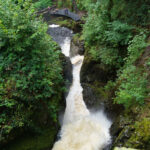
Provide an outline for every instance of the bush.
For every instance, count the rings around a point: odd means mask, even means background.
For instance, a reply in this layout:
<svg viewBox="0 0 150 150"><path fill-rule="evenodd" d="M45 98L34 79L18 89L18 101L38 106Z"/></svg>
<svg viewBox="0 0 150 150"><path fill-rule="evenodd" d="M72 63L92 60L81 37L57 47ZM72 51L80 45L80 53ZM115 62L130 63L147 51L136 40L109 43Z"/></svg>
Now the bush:
<svg viewBox="0 0 150 150"><path fill-rule="evenodd" d="M121 104L122 104L127 108L135 104L140 104L140 105L144 104L144 99L146 98L147 94L147 84L148 82L146 78L147 74L145 72L144 74L142 70L136 68L135 66L131 65L127 67L122 71L121 72L117 82L121 84L120 85L117 92L116 91L116 96L114 100L116 103Z"/></svg>
<svg viewBox="0 0 150 150"><path fill-rule="evenodd" d="M148 47L148 45L145 40L146 40L146 34L142 33L140 34L135 36L132 41L129 42L128 52L128 56L125 58L126 64L127 65L133 64L141 55L146 47L147 45Z"/></svg>
<svg viewBox="0 0 150 150"><path fill-rule="evenodd" d="M31 3L27 0L25 2L21 0L16 4L11 0L0 0L0 53L0 120L1 136L3 141L3 136L8 134L12 129L26 126L30 126L33 122L32 114L36 112L40 109L43 109L49 113L49 117L51 117L52 122L56 120L56 114L58 110L58 103L61 97L61 93L63 89L62 85L63 81L61 73L62 71L62 67L59 58L59 53L57 45L52 40L48 34L47 36L47 25L42 22L35 16L33 7L31 7Z"/></svg>
<svg viewBox="0 0 150 150"><path fill-rule="evenodd" d="M147 94L147 84L148 82L146 73L142 73L143 70L134 66L136 60L140 57L147 45L145 41L146 39L146 34L142 33L140 34L135 36L129 43L130 44L127 49L128 50L128 54L126 58L125 59L124 58L125 64L121 71L118 75L119 77L117 81L119 83L120 83L118 91L116 93L116 98L114 99L116 103L121 104L122 104L127 108L133 105L134 104L144 104L144 99L146 98Z"/></svg>

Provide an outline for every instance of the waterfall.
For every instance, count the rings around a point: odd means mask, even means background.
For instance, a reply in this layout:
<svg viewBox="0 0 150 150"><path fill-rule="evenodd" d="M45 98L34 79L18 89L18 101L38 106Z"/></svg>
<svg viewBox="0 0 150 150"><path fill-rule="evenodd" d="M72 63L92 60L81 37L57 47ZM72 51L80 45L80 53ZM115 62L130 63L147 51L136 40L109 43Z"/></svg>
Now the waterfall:
<svg viewBox="0 0 150 150"><path fill-rule="evenodd" d="M61 139L55 143L52 150L101 150L110 143L111 139L111 137L109 133L109 129L111 125L111 121L109 121L103 112L104 111L94 112L94 113L87 109L83 99L82 88L80 82L80 72L84 58L84 56L79 55L73 56L75 57L70 57L70 46L72 34L72 33L73 32L66 28L60 27L57 25L51 25L50 28L49 32L55 41L60 45L62 52L65 56L70 58L73 68L73 79L72 84L69 90L68 96L66 98L66 107L64 115L63 123L61 129L61 134L60 132Z"/></svg>

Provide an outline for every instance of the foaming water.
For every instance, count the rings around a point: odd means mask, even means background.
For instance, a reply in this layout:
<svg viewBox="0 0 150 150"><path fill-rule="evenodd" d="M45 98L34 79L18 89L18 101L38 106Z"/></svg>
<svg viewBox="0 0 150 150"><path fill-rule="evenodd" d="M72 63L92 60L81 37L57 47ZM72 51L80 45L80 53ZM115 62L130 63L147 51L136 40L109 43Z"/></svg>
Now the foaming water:
<svg viewBox="0 0 150 150"><path fill-rule="evenodd" d="M101 118L97 119L98 115L96 118L95 115L96 114L90 114L89 116L81 118L71 123L66 124L62 126L61 133L61 140L57 141L54 146L53 149L54 150L102 150L110 141L110 137L108 129L110 126L110 122L107 121L109 120L105 120L103 115L102 117L104 118L102 120L105 121L106 124L104 126L101 124ZM103 114L104 113L100 112L101 113Z"/></svg>
<svg viewBox="0 0 150 150"><path fill-rule="evenodd" d="M60 44L62 52L66 57L69 57L70 52L70 48L71 38L70 37L66 37L64 40L64 42Z"/></svg>
<svg viewBox="0 0 150 150"><path fill-rule="evenodd" d="M64 115L63 123L61 129L60 135L61 139L55 143L53 149L51 150L101 150L107 145L111 142L111 137L109 133L109 129L111 125L111 121L109 121L103 112L104 111L94 112L90 112L87 108L84 102L82 92L83 90L80 83L80 72L84 57L84 56L77 55L71 58L70 55L70 47L71 37L67 36L65 36L63 41L59 42L56 40L59 44L61 46L62 52L65 56L70 57L71 62L73 67L73 81L66 99L66 107ZM57 28L57 25L52 25L51 28Z"/></svg>
<svg viewBox="0 0 150 150"><path fill-rule="evenodd" d="M76 57L71 58L71 62L73 66L73 82L70 88L69 93L66 99L66 107L64 116L64 120L63 124L71 123L75 121L84 117L90 116L89 115L90 113L88 109L87 109L85 104L83 100L82 90L83 90L80 84L80 71L84 57L79 55L75 56Z"/></svg>
<svg viewBox="0 0 150 150"><path fill-rule="evenodd" d="M59 25L53 24L48 26L51 28L55 28L59 27Z"/></svg>

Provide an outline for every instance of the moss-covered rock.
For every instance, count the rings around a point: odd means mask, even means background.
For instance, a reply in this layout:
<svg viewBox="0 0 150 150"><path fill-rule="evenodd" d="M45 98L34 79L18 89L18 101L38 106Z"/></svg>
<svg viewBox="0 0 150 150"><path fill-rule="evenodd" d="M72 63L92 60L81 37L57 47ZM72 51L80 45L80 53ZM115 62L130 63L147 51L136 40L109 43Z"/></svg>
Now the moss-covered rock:
<svg viewBox="0 0 150 150"><path fill-rule="evenodd" d="M143 109L142 107L140 111L140 108L136 109L139 112L135 111L135 108L130 108L130 111L122 111L121 115L118 116L114 122L111 128L111 132L114 138L113 147L117 146L120 147L127 147L136 148L142 150L149 150L150 146L150 117L145 115L150 111L146 111L148 110L148 105Z"/></svg>
<svg viewBox="0 0 150 150"><path fill-rule="evenodd" d="M70 55L72 57L78 54L83 55L84 53L84 41L80 35L79 32L77 35L76 33L73 37L71 42Z"/></svg>
<svg viewBox="0 0 150 150"><path fill-rule="evenodd" d="M150 118L145 118L141 121L137 121L134 126L134 131L131 136L125 144L125 146L131 147L131 146L135 148L139 148L141 149L148 150L150 147Z"/></svg>

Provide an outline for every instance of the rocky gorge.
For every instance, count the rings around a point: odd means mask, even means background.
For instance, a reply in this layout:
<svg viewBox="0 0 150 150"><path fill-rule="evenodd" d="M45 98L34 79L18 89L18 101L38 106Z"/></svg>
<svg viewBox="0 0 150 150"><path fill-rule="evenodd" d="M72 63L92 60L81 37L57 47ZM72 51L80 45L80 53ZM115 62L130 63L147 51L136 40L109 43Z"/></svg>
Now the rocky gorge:
<svg viewBox="0 0 150 150"><path fill-rule="evenodd" d="M147 104L146 109L141 111L139 107L132 108L132 112L128 112L124 109L122 105L114 104L113 99L115 92L117 87L114 87L108 90L104 87L109 80L113 80L112 81L116 79L116 70L112 68L110 69L108 66L101 63L98 63L92 59L88 53L87 47L84 47L84 41L81 36L81 33L78 33L78 34L74 36L72 40L71 49L77 49L74 51L77 51L82 54L84 53L85 58L83 62L83 65L81 69L81 82L83 89L83 97L86 104L90 109L94 108L95 109L103 108L107 114L109 118L111 118L113 121L112 127L111 127L110 131L113 138L112 147L131 147L136 148L142 150L148 150L150 146L149 143L149 128L150 130L149 117L149 102L147 102ZM141 62L142 60L142 66L146 62L145 58L149 56L148 52L147 52L149 48L148 47L145 51L145 52L138 61ZM147 119L143 120L142 122L138 122L138 121L146 112L147 110ZM136 124L135 126L135 122L137 122Z"/></svg>
<svg viewBox="0 0 150 150"><path fill-rule="evenodd" d="M138 117L145 113L146 110L150 109L148 104L143 112L141 112L138 107L134 108L132 108L132 113L125 110L124 109L122 105L114 104L113 99L112 99L114 96L117 89L117 87L114 87L110 89L104 88L108 81L114 81L116 78L116 68L110 68L109 66L105 65L102 63L97 63L97 61L93 60L89 54L88 51L88 47L84 46L84 41L82 37L82 30L80 23L76 22L73 23L73 26L70 27L70 20L66 20L61 19L57 21L57 18L55 22L55 19L54 22L62 26L65 26L70 28L76 33L73 37L71 41L71 55L73 56L79 53L80 54L85 56L81 70L81 84L83 88L83 97L86 104L89 109L93 109L97 110L101 108L103 108L107 115L113 122L112 126L110 130L113 140L111 147L113 147L111 149L115 147L131 147L143 150L148 150L150 146L149 143L149 134L147 134L147 137L143 137L145 134L145 132L149 133L149 121L147 120L142 120L144 121L140 123L139 124L137 120L137 125L134 125L134 121L139 119ZM139 60L140 62L143 60L142 65L144 65L145 61L143 59L144 59L150 55L145 51L146 54L143 54ZM143 129L142 130L140 126L144 124L145 124ZM139 140L139 143L136 144L135 140ZM83 24L82 20L81 24ZM148 47L147 50L148 52Z"/></svg>
<svg viewBox="0 0 150 150"><path fill-rule="evenodd" d="M79 12L74 15L80 16L78 21L72 19L64 16L52 16L49 12L43 13L43 17L49 27L47 32L57 44L56 49L58 50L70 47L70 54L65 55L64 53L59 54L59 58L61 62L62 69L61 74L65 82L60 86L65 87L64 91L57 95L52 97L52 103L59 101L59 108L54 108L58 106L56 104L51 109L57 114L53 116L55 120L53 123L49 114L49 105L47 103L40 101L40 107L34 111L33 115L30 117L37 126L33 131L29 128L18 130L11 132L12 135L8 137L5 141L3 139L2 150L48 150L52 149L53 145L61 140L61 128L63 127L62 118L65 108L67 104L66 99L68 95L74 79L72 73L74 68L82 62L80 61L72 65L71 59L76 56L82 57L84 56L83 62L80 73L81 91L85 105L90 112L95 112L101 110L104 112L105 116L112 124L109 131L112 141L101 149L106 150L150 150L150 101L149 97L150 79L150 48L149 44L150 42L148 28L149 27L136 24L139 28L128 27L127 24L123 24L122 18L127 15L119 14L117 19L121 16L121 23L111 19L114 14L108 14L114 11L110 9L117 6L115 1L110 1L108 8L108 12L102 17L107 23L102 22L94 29L94 22L97 18L101 19L101 16L97 10L104 9L106 5L99 6L98 2L92 6L94 11L88 10ZM100 38L100 34L105 34L104 38ZM130 106L128 104L127 99L131 100ZM148 34L144 42L144 34ZM87 28L92 24L91 31ZM61 9L64 13L67 8ZM98 31L103 23L102 30ZM64 43L64 36L66 40L66 46ZM96 15L88 18L92 14ZM103 50L107 51L106 55ZM67 41L66 37L70 37ZM111 62L107 62L108 58ZM129 67L129 71L125 69ZM91 142L95 140L91 138ZM114 52L110 53L112 49ZM85 129L87 124L84 125ZM146 88L146 91L142 90ZM130 95L133 95L132 99Z"/></svg>

